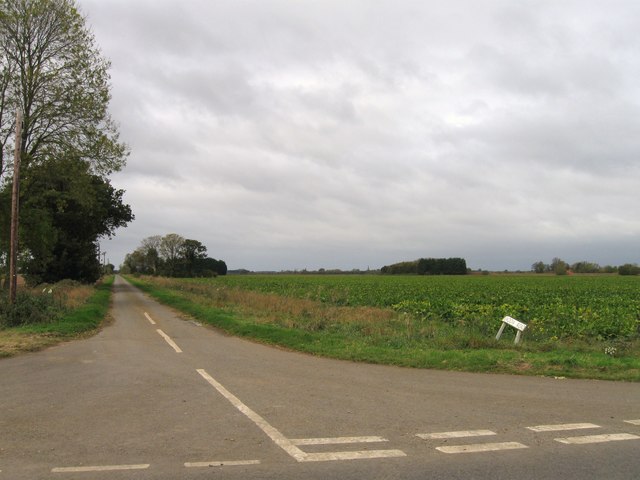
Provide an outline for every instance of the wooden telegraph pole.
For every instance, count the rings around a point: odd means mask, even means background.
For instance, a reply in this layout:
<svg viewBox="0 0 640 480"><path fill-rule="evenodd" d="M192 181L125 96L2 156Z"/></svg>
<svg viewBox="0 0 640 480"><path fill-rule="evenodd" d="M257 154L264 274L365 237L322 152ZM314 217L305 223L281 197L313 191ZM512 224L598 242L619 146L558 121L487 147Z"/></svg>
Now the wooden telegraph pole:
<svg viewBox="0 0 640 480"><path fill-rule="evenodd" d="M10 304L15 304L17 288L17 265L19 214L19 198L20 176L21 147L22 131L22 114L19 109L16 114L15 152L14 153L14 171L12 195L11 225L10 238L10 245L9 274L10 278L9 293Z"/></svg>

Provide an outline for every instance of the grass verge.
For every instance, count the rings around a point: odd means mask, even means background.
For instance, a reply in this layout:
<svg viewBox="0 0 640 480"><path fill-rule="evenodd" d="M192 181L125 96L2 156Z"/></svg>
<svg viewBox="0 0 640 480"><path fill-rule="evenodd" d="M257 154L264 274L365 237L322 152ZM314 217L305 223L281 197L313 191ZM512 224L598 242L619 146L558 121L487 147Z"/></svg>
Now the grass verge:
<svg viewBox="0 0 640 480"><path fill-rule="evenodd" d="M425 335L417 337L401 315L394 315L384 309L327 306L310 300L300 300L233 289L200 286L183 282L128 277L129 281L156 299L201 321L235 335L294 350L338 359L419 368L444 369L449 370L611 380L640 381L640 362L636 345L623 355L613 356L605 354L600 347L595 348L584 344L558 344L554 345L530 343L516 347L506 341L498 342L491 338L480 339L473 337L461 340L469 346L460 349L461 339L451 332L438 336L442 326L430 325L433 340L425 340Z"/></svg>
<svg viewBox="0 0 640 480"><path fill-rule="evenodd" d="M72 309L53 322L32 324L0 330L0 357L12 356L18 353L36 351L63 341L92 334L101 326L107 316L110 304L112 286L114 277L109 277L95 287L95 291L81 305L74 305Z"/></svg>

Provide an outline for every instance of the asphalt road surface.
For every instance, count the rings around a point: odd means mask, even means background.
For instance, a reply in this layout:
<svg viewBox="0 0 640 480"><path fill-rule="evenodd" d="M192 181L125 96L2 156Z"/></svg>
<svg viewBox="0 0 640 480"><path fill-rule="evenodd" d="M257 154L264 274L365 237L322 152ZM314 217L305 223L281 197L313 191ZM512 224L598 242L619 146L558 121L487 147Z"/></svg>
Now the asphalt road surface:
<svg viewBox="0 0 640 480"><path fill-rule="evenodd" d="M0 361L0 480L43 479L196 479L207 478L252 479L634 479L640 478L640 384L418 370L335 361L283 351L228 336L181 318L117 277L112 312L115 322L93 338L64 344L45 351Z"/></svg>

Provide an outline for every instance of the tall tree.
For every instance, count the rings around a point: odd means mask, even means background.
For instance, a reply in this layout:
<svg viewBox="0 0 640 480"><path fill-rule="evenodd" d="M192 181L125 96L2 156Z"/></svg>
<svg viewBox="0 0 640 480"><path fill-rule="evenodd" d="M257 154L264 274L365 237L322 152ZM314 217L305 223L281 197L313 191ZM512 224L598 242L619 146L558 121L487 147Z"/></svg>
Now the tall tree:
<svg viewBox="0 0 640 480"><path fill-rule="evenodd" d="M124 225L133 218L129 206L122 203L122 192L111 187L106 175L123 168L128 152L127 146L120 142L118 130L107 111L110 100L108 62L102 55L74 0L0 0L0 181L8 173L15 141L12 133L16 110L22 111L21 153L23 182L31 191L20 212L28 224L24 226L27 266L34 277L51 278L61 275L88 280L95 277L94 246L99 236L113 234L113 228L106 225L113 219L115 225ZM56 187L38 188L43 184L42 171L52 172L61 189L56 191ZM70 200L84 216L74 221L66 202L69 195ZM66 177L59 173L69 167ZM91 202L87 195L97 196ZM82 195L76 188L84 188ZM77 173L78 179L70 178Z"/></svg>
<svg viewBox="0 0 640 480"><path fill-rule="evenodd" d="M178 269L182 246L185 240L182 236L174 233L170 233L162 237L160 244L160 253L161 257L164 261L166 271L165 273L169 276L175 276Z"/></svg>
<svg viewBox="0 0 640 480"><path fill-rule="evenodd" d="M145 261L146 273L156 274L160 265L160 247L162 239L161 235L155 235L143 239L139 248L143 255Z"/></svg>
<svg viewBox="0 0 640 480"><path fill-rule="evenodd" d="M23 113L22 147L24 168L50 158L70 157L89 162L93 172L105 176L124 167L128 147L119 141L118 131L107 110L110 99L108 61L104 59L74 0L0 0L0 140L1 144L0 173L8 162L12 145L11 129L15 111L18 107Z"/></svg>

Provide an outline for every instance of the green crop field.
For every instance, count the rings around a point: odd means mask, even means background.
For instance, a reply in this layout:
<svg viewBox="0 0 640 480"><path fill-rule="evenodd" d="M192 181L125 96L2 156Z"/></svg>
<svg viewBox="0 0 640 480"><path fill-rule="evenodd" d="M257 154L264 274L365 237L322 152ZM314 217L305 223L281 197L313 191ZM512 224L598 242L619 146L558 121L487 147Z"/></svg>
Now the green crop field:
<svg viewBox="0 0 640 480"><path fill-rule="evenodd" d="M313 275L267 276L254 275L250 276L228 276L215 281L221 285L279 295L314 300L341 306L368 306L390 308L426 320L440 320L453 325L474 327L485 333L495 330L504 316L509 315L528 324L527 337L536 340L543 340L567 338L608 340L637 338L640 332L640 277L608 276L599 275L587 276L504 275L482 276L443 276Z"/></svg>
<svg viewBox="0 0 640 480"><path fill-rule="evenodd" d="M182 309L206 321L211 312L225 313L224 321L210 321L234 333L308 352L342 358L419 367L634 380L640 380L640 278L612 275L572 276L521 275L413 276L354 275L232 275L213 279L166 279L146 277L135 282L173 302L177 301ZM528 325L522 343L514 346L515 330L509 327L500 341L494 339L503 317L508 315Z"/></svg>

